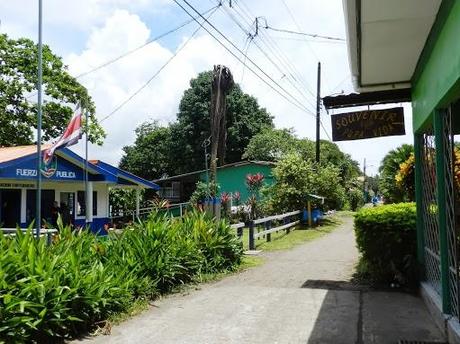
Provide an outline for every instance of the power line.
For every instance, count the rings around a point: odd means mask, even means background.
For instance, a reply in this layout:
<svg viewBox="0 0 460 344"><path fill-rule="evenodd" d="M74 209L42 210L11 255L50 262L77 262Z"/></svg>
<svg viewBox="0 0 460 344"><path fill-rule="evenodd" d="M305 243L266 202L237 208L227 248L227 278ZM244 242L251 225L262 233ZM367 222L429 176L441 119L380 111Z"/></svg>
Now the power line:
<svg viewBox="0 0 460 344"><path fill-rule="evenodd" d="M118 61L123 58L145 47L150 44L163 38L177 31L191 23L200 16L196 16L191 18L177 26L149 40L143 44L131 50L127 51L122 54L115 57L87 71L80 74L75 77L77 79L84 77L113 63ZM221 6L217 5L209 9L202 13L202 15L205 15ZM26 100L36 96L37 92L36 92L26 97Z"/></svg>
<svg viewBox="0 0 460 344"><path fill-rule="evenodd" d="M236 10L237 9L233 7L237 13L242 19L246 21L247 25L250 21L251 16L255 17L254 16L250 11L248 7L243 3L245 2L241 2L244 7L245 5L245 10L239 6L240 2L236 2L236 7L238 7L241 12L241 13ZM284 55L284 59L287 64L288 68L293 68L295 71L308 86L308 84L306 81L291 62L289 60L283 53L282 51L275 42L270 42L274 47L278 49L279 54L282 58ZM331 142L333 140L330 136L323 123L320 118L320 124L324 132ZM271 36L267 35L266 38L263 32L259 32L267 39L265 40L270 41ZM307 85L307 90L312 96L316 97L309 88ZM290 8L287 8L290 13L292 19L295 21L289 9ZM243 13L248 19L249 17L249 22L248 20L243 18ZM293 75L289 73L291 77L293 77L296 82L298 82L293 76ZM279 57L278 56L279 62L283 60ZM266 42L266 47L268 43ZM266 19L262 17L264 20ZM286 3L285 6L287 7ZM307 113L311 114L310 112ZM247 13L245 11L246 9Z"/></svg>
<svg viewBox="0 0 460 344"><path fill-rule="evenodd" d="M271 36L275 39L287 40L296 41L300 41L312 43L318 44L316 43L329 44L339 44L339 45L347 43L344 41L335 41L316 39L307 39L304 37L291 37L283 36L279 35L281 36Z"/></svg>
<svg viewBox="0 0 460 344"><path fill-rule="evenodd" d="M196 30L192 34L184 43L181 47L179 47L176 51L157 71L138 89L126 99L112 111L106 116L101 119L100 122L101 123L112 116L130 101L146 87L153 81L170 62L177 56L179 52L183 50L185 47L198 32L202 27L202 23L197 22L200 24ZM215 12L219 6L216 6L213 11L209 14L208 18L212 16ZM205 17L204 20L208 20ZM196 18L192 20L197 20Z"/></svg>
<svg viewBox="0 0 460 344"><path fill-rule="evenodd" d="M246 35L252 39L256 38L258 34L257 21L258 16L255 21L256 27L256 32L254 35L249 32L247 32L242 24L230 13L226 10L227 13L231 18L243 31ZM269 60L271 62L276 65L274 62L261 47L254 42L255 44L259 49ZM331 142L332 140L329 134L321 120L320 119L320 124L324 132ZM278 66L276 66L278 70L286 76L286 74L281 71ZM244 20L243 16L238 12L236 13ZM265 44L269 49L271 49L268 45L266 41ZM292 85L299 91L300 91L293 83ZM282 60L278 57L279 61L283 64ZM310 111L305 111L308 113L313 115L314 116ZM286 62L287 60L289 64L290 63L288 59L286 57ZM251 23L246 20L246 24ZM263 39L260 41L264 43ZM281 50L278 51L282 54ZM238 6L238 3L235 4ZM240 10L242 10L241 7ZM292 73L291 76L292 78Z"/></svg>
<svg viewBox="0 0 460 344"><path fill-rule="evenodd" d="M280 68L280 64L282 64L281 60L279 60L281 63L276 63L272 58L254 39L258 34L258 17L255 21L256 28L255 35L245 29L244 26L224 5L222 9L237 25L251 40L253 43L266 58L274 65L277 70L281 73L282 77L289 75ZM312 105L309 100L302 91L295 83L291 81L289 77L287 79L290 84L296 89L300 96L304 97L309 105ZM270 49L266 43L265 45Z"/></svg>
<svg viewBox="0 0 460 344"><path fill-rule="evenodd" d="M284 29L273 28L266 23L267 24L263 27L266 29L278 32L280 32L298 35L309 36L307 37L317 38L334 41L346 42L346 40L342 38L327 36L325 36L317 34L313 34L302 32Z"/></svg>
<svg viewBox="0 0 460 344"><path fill-rule="evenodd" d="M178 26L163 33L149 40L143 44L114 58L92 69L80 74L76 78L78 79L105 67L131 54L158 40L166 36L175 32L189 24L200 16L196 16L196 18L189 19ZM205 15L219 7L221 5L217 5L207 10L199 15Z"/></svg>
<svg viewBox="0 0 460 344"><path fill-rule="evenodd" d="M280 89L295 101L293 101L273 86L250 67L246 63L245 65L247 69L248 69L255 75L263 82L289 102L298 108L314 116L308 109L304 108L302 103L300 102L288 92L281 86L269 75L263 70L251 59L246 55L246 59L256 68L260 71L269 79ZM200 23L204 30L212 37L234 57L241 63L243 62L234 52L223 43L212 33L202 24ZM232 46L241 54L245 53L242 51L219 30L211 23L207 19L203 18L208 25L210 26ZM178 0L173 1L180 7L188 14L192 17L192 14L178 2ZM199 13L187 0L183 0L194 12Z"/></svg>
<svg viewBox="0 0 460 344"><path fill-rule="evenodd" d="M264 39L266 40L265 44L267 45L269 49L273 52L275 56L277 55L279 60L287 66L289 71L288 75L296 82L300 84L299 80L305 84L305 88L312 97L316 97L310 88L309 83L304 79L302 75L295 66L284 53L275 41L264 31L259 31L259 37L261 37L261 40L264 44ZM243 18L243 15L251 21L251 17L255 18L254 14L250 10L244 2L241 2L241 7L238 1L236 4L235 11Z"/></svg>

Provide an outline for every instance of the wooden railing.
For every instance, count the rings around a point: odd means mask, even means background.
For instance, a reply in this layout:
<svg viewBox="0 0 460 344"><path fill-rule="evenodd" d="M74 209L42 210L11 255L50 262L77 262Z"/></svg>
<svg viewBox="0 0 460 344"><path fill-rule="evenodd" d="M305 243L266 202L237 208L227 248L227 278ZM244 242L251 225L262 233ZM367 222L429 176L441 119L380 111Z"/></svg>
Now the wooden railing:
<svg viewBox="0 0 460 344"><path fill-rule="evenodd" d="M56 235L58 232L58 230L53 228L51 229L40 229L40 236L46 236L47 238L48 243L51 243L52 236ZM5 235L9 235L13 236L16 235L18 228L1 228L0 231L2 231ZM22 232L26 232L30 229L32 233L35 237L37 232L36 228L28 229L30 228L19 228Z"/></svg>
<svg viewBox="0 0 460 344"><path fill-rule="evenodd" d="M291 229L300 224L300 218L304 211L298 210L299 211L294 211L283 214L270 216L243 223L242 222L231 225L233 229L237 230L237 236L242 237L243 233L243 229L247 227L249 232L249 250L254 250L256 245L255 246L255 241L257 238L266 237L267 242L271 242L271 234L278 231L285 230L288 234ZM274 221L282 221L282 224L274 227L272 225ZM263 226L263 230L255 232L256 228Z"/></svg>

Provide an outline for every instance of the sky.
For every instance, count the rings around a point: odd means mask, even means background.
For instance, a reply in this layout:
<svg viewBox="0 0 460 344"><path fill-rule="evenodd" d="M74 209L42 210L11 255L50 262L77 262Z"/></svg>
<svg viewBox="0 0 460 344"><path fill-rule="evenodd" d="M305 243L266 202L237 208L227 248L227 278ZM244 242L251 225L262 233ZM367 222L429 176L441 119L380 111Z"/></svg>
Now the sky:
<svg viewBox="0 0 460 344"><path fill-rule="evenodd" d="M270 27L336 37L346 38L342 0L231 0L222 0L222 6L206 14L213 25L229 40L227 41L207 26L228 48L232 42L249 57L236 52L237 57L262 76L264 71L269 78L268 83L276 88L275 82L289 94L290 102L271 89L205 31L201 29L194 33L200 26L194 21L182 28L107 66L78 79L86 87L95 102L98 118L103 119L139 90L171 58L170 63L143 89L111 116L100 122L108 134L103 146L90 145L90 158L117 164L123 153L122 148L133 143L135 139L135 128L145 121L156 120L165 125L175 120L180 99L191 78L217 64L227 65L244 91L256 97L260 105L270 112L277 128L293 128L298 137L315 139L315 100L318 61L321 61L321 96L353 92L349 68L346 44L278 32L264 28L264 23ZM43 5L43 40L58 55L62 57L72 75L77 76L144 44L148 41L182 24L191 18L172 0L82 0L78 1L44 0ZM412 117L410 105L405 104L406 135L355 141L337 142L341 149L350 155L362 165L365 158L369 175L376 174L381 160L388 151L404 143L412 143ZM0 31L14 38L25 37L37 40L38 14L38 1L22 0L4 1L0 2ZM216 6L217 0L186 0L199 11L204 12ZM331 134L330 115L323 110L321 118L327 133L321 130L321 138L327 139ZM247 33L255 34L255 17L261 17L258 35L249 41ZM72 149L79 153L83 153L83 142ZM177 1L192 12L182 0ZM249 62L254 61L260 70ZM355 111L348 109L339 112Z"/></svg>

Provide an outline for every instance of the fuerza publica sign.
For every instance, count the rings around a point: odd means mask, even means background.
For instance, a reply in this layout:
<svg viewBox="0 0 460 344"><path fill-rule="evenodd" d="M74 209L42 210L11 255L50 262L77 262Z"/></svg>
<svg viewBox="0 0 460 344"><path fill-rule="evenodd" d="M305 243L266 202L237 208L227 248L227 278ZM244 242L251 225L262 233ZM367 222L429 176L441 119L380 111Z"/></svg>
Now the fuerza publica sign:
<svg viewBox="0 0 460 344"><path fill-rule="evenodd" d="M404 112L403 107L398 107L396 108L377 110L371 110L337 114L331 116L333 141L339 141L356 140L370 138L399 135L405 135Z"/></svg>

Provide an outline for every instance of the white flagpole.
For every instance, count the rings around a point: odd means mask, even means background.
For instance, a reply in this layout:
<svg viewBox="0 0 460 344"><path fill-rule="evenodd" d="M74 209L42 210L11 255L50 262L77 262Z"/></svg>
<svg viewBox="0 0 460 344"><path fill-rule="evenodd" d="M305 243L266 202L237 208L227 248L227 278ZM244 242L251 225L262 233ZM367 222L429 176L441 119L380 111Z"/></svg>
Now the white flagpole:
<svg viewBox="0 0 460 344"><path fill-rule="evenodd" d="M36 198L36 235L38 239L40 237L41 223L41 181L41 162L42 158L41 153L41 147L42 115L42 0L39 0L38 5L38 49L38 81L37 85L38 97L38 106L37 133L37 175Z"/></svg>
<svg viewBox="0 0 460 344"><path fill-rule="evenodd" d="M90 210L89 205L93 203L91 202L90 201L90 197L93 195L89 195L88 184L88 110L85 109L85 206L86 210L85 215L86 220L86 225L90 224L90 221L92 213L92 206Z"/></svg>

